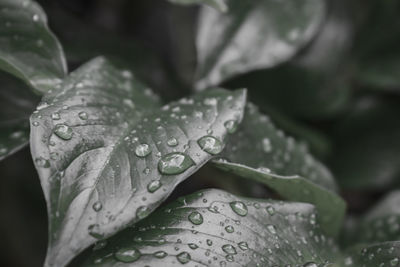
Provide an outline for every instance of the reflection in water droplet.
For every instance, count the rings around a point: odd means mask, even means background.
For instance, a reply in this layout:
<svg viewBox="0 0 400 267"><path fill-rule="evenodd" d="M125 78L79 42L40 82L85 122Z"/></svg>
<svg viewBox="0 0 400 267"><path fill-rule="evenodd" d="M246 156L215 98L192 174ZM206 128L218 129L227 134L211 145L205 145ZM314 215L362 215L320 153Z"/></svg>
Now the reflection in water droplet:
<svg viewBox="0 0 400 267"><path fill-rule="evenodd" d="M237 254L236 250L233 246L229 244L226 244L222 246L222 250L226 253L230 255L234 255Z"/></svg>
<svg viewBox="0 0 400 267"><path fill-rule="evenodd" d="M235 202L231 202L230 205L233 211L237 214L241 216L246 216L248 212L247 206L242 202L238 201L233 201Z"/></svg>
<svg viewBox="0 0 400 267"><path fill-rule="evenodd" d="M171 175L178 174L182 173L192 166L195 165L194 161L189 156L182 153L176 152L162 156L158 164L158 169L162 174Z"/></svg>
<svg viewBox="0 0 400 267"><path fill-rule="evenodd" d="M225 122L224 125L228 132L228 133L232 134L236 132L238 124L237 125L237 121L233 120L229 120Z"/></svg>
<svg viewBox="0 0 400 267"><path fill-rule="evenodd" d="M141 144L137 146L135 150L135 154L139 157L145 157L151 153L151 149L149 145L147 144Z"/></svg>
<svg viewBox="0 0 400 267"><path fill-rule="evenodd" d="M195 211L191 213L190 214L188 217L189 221L196 225L199 225L203 223L203 216L198 212Z"/></svg>
<svg viewBox="0 0 400 267"><path fill-rule="evenodd" d="M178 261L182 264L186 264L187 263L191 260L191 257L189 253L187 252L183 252L177 255L177 257Z"/></svg>
<svg viewBox="0 0 400 267"><path fill-rule="evenodd" d="M148 191L151 193L155 192L156 191L161 187L162 183L158 180L153 180L155 181L151 181L147 186Z"/></svg>
<svg viewBox="0 0 400 267"><path fill-rule="evenodd" d="M118 261L126 263L129 263L137 261L140 257L141 255L140 251L135 248L122 248L113 254Z"/></svg>
<svg viewBox="0 0 400 267"><path fill-rule="evenodd" d="M212 136L204 136L198 140L198 143L201 149L207 152L212 155L215 155L221 153L223 149L223 145L221 141Z"/></svg>
<svg viewBox="0 0 400 267"><path fill-rule="evenodd" d="M59 124L57 125L56 126L54 132L58 137L64 140L70 140L72 138L73 134L73 130L68 126L64 124Z"/></svg>

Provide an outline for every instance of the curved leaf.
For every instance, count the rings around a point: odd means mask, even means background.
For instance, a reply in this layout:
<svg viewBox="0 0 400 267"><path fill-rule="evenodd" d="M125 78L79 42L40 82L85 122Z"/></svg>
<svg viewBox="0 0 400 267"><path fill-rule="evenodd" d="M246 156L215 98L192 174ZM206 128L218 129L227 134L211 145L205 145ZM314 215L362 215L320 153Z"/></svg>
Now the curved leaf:
<svg viewBox="0 0 400 267"><path fill-rule="evenodd" d="M226 12L228 9L226 2L226 0L168 0L171 2L177 4L187 5L196 4L203 4L208 5L222 12Z"/></svg>
<svg viewBox="0 0 400 267"><path fill-rule="evenodd" d="M305 145L297 144L292 137L286 137L282 131L276 128L267 116L260 114L255 105L249 104L242 124L222 154L223 159L214 161L217 167L246 178L252 179L265 184L286 199L311 203L315 205L320 213L321 224L325 232L332 235L336 235L341 226L345 211L346 205L336 192L337 188L333 178L329 171L309 154Z"/></svg>
<svg viewBox="0 0 400 267"><path fill-rule="evenodd" d="M219 190L207 190L181 198L162 209L158 210L150 216L133 227L125 230L103 243L105 247L93 253L83 266L120 266L124 261L126 266L141 266L145 265L158 266L182 266L241 266L312 266L333 261L339 252L331 239L327 238L321 233L319 225L315 221L316 211L312 205L301 203L290 203L268 200L241 198ZM136 257L122 257L130 254Z"/></svg>
<svg viewBox="0 0 400 267"><path fill-rule="evenodd" d="M48 28L46 15L42 9L36 2L29 0L0 0L0 68L15 75L23 80L39 92L44 92L58 84L67 73L67 69L62 48L57 39Z"/></svg>
<svg viewBox="0 0 400 267"><path fill-rule="evenodd" d="M197 87L201 89L218 84L238 74L274 66L290 58L314 36L324 17L325 1L317 0L292 0L286 1L264 0L251 1L229 0L227 4L230 11L224 14L208 8L201 8L196 44L198 52L198 71L197 76L198 82Z"/></svg>
<svg viewBox="0 0 400 267"><path fill-rule="evenodd" d="M38 112L31 117L31 149L48 204L50 232L48 256L46 260L46 266L63 266L75 255L99 239L107 237L130 224L144 218L156 208L172 191L178 184L193 173L223 148L227 132L223 123L228 120L241 121L245 100L245 90L240 90L233 93L219 89L214 90L158 108L158 102L150 90L136 80L129 71L117 69L101 58L97 58L76 71L62 84L60 89L45 96L38 108ZM197 141L203 136L218 141L213 143Z"/></svg>
<svg viewBox="0 0 400 267"><path fill-rule="evenodd" d="M400 241L395 242L387 242L375 244L367 246L359 246L351 250L348 257L344 258L342 266L352 266L356 267L363 266L367 267L384 266L392 266L392 267L400 265Z"/></svg>
<svg viewBox="0 0 400 267"><path fill-rule="evenodd" d="M29 141L29 118L35 108L36 105L39 101L39 97L29 90L25 84L10 75L5 75L0 72L0 87L1 85L0 94L0 160L1 160L19 150L27 145Z"/></svg>

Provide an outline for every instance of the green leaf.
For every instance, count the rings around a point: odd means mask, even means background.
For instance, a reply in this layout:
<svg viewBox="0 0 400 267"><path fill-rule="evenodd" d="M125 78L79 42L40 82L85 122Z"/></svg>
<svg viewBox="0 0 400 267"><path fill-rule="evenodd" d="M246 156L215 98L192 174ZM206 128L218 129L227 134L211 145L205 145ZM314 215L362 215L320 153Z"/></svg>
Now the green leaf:
<svg viewBox="0 0 400 267"><path fill-rule="evenodd" d="M324 17L325 1L315 0L294 0L286 1L264 0L251 1L229 0L228 5L230 12L224 14L208 8L202 8L200 14L196 44L198 52L197 88L201 89L218 84L236 75L254 70L272 67L290 58L312 38L318 29Z"/></svg>
<svg viewBox="0 0 400 267"><path fill-rule="evenodd" d="M0 73L0 82L1 86L0 95L0 161L6 157L11 155L27 145L29 141L29 118L39 100L38 96L31 92L24 83L8 74Z"/></svg>
<svg viewBox="0 0 400 267"><path fill-rule="evenodd" d="M226 12L228 11L228 7L226 3L227 0L168 0L171 2L177 4L187 5L196 4L204 4L213 7L221 12Z"/></svg>
<svg viewBox="0 0 400 267"><path fill-rule="evenodd" d="M0 69L7 71L20 78L39 92L44 92L58 84L67 73L67 69L62 48L57 39L48 28L46 15L40 6L36 3L30 0L0 0Z"/></svg>
<svg viewBox="0 0 400 267"><path fill-rule="evenodd" d="M382 266L392 266L392 267L400 265L400 240L395 242L389 242L379 243L367 246L358 246L350 250L348 254L349 256L345 257L341 266L352 266L356 267L363 266L369 267Z"/></svg>
<svg viewBox="0 0 400 267"><path fill-rule="evenodd" d="M288 203L279 201L243 198L218 190L213 189L199 192L179 199L166 207L159 209L146 219L116 235L105 242L97 245L84 266L118 266L124 262L129 263L125 266L142 266L146 265L157 266L180 266L184 264L188 266L314 266L328 262L332 262L338 254L338 250L332 239L326 237L320 232L320 227L316 222L316 210L312 205L301 203ZM105 245L100 251L98 248Z"/></svg>
<svg viewBox="0 0 400 267"><path fill-rule="evenodd" d="M286 199L311 203L315 205L319 212L322 227L325 232L331 235L336 235L341 226L346 207L345 202L338 196L335 182L329 171L319 162L310 155L305 145L296 143L292 137L286 137L282 131L276 128L267 116L260 114L255 105L249 104L242 124L222 154L222 159L214 161L216 166L245 178L252 179L265 184Z"/></svg>
<svg viewBox="0 0 400 267"><path fill-rule="evenodd" d="M361 219L361 223L357 226L356 237L356 242L361 243L372 243L390 241L396 241L400 240L400 190L390 192L377 204Z"/></svg>
<svg viewBox="0 0 400 267"><path fill-rule="evenodd" d="M45 266L64 266L77 254L97 240L107 237L148 215L169 195L178 184L192 174L223 148L227 134L224 122L230 120L241 121L246 95L244 90L233 92L217 89L172 103L160 108L157 99L148 88L137 81L129 71L115 68L102 58L98 58L83 66L68 77L58 90L45 96L36 114L31 117L31 149L37 170L38 170L48 206L50 231L49 248ZM205 136L211 139L205 143L197 141Z"/></svg>

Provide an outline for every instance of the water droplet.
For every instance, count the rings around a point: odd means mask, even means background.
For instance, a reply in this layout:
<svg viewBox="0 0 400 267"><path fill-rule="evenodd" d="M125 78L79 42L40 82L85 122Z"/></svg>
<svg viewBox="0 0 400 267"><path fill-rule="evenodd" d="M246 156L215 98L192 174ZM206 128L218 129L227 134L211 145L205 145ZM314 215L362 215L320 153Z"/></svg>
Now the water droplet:
<svg viewBox="0 0 400 267"><path fill-rule="evenodd" d="M98 212L99 211L102 209L102 203L99 201L98 201L94 203L92 207L94 211Z"/></svg>
<svg viewBox="0 0 400 267"><path fill-rule="evenodd" d="M242 202L238 201L233 201L235 202L231 202L230 205L233 211L237 214L241 216L246 216L248 212L247 206Z"/></svg>
<svg viewBox="0 0 400 267"><path fill-rule="evenodd" d="M274 225L267 225L267 228L270 233L275 235L276 233L276 229Z"/></svg>
<svg viewBox="0 0 400 267"><path fill-rule="evenodd" d="M82 111L81 113L80 111L78 115L81 120L87 120L88 118L88 114L86 112Z"/></svg>
<svg viewBox="0 0 400 267"><path fill-rule="evenodd" d="M188 244L189 248L193 249L193 250L198 248L198 246L197 245L193 243L190 243Z"/></svg>
<svg viewBox="0 0 400 267"><path fill-rule="evenodd" d="M207 238L206 242L208 246L212 246L213 243L212 240L208 239Z"/></svg>
<svg viewBox="0 0 400 267"><path fill-rule="evenodd" d="M50 167L50 164L48 160L41 157L40 158L36 158L35 161L36 165L39 167L46 168Z"/></svg>
<svg viewBox="0 0 400 267"><path fill-rule="evenodd" d="M135 154L139 157L145 157L151 153L151 149L149 145L147 144L141 144L136 147Z"/></svg>
<svg viewBox="0 0 400 267"><path fill-rule="evenodd" d="M177 146L178 144L178 140L175 138L174 137L170 138L167 142L168 146L173 147Z"/></svg>
<svg viewBox="0 0 400 267"><path fill-rule="evenodd" d="M136 215L138 219L142 219L146 217L150 214L150 213L149 209L145 206L143 206L139 207L136 211Z"/></svg>
<svg viewBox="0 0 400 267"><path fill-rule="evenodd" d="M266 209L269 215L273 216L275 214L275 210L272 206L268 206L267 208L266 206Z"/></svg>
<svg viewBox="0 0 400 267"><path fill-rule="evenodd" d="M161 258L159 259L164 258L168 255L165 251L164 251L158 251L153 254L156 258Z"/></svg>
<svg viewBox="0 0 400 267"><path fill-rule="evenodd" d="M212 136L204 136L198 140L198 143L201 149L212 155L215 155L221 153L223 149L223 145L221 141Z"/></svg>
<svg viewBox="0 0 400 267"><path fill-rule="evenodd" d="M32 18L34 22L38 22L39 20L39 15L38 14L34 14Z"/></svg>
<svg viewBox="0 0 400 267"><path fill-rule="evenodd" d="M56 126L54 132L58 137L64 140L70 140L72 138L73 134L73 130L68 126L64 124L59 124L57 125Z"/></svg>
<svg viewBox="0 0 400 267"><path fill-rule="evenodd" d="M141 256L141 255L140 251L135 248L122 248L117 251L114 255L117 260L121 262L128 263L134 262L138 260Z"/></svg>
<svg viewBox="0 0 400 267"><path fill-rule="evenodd" d="M236 132L238 124L237 121L233 120L229 120L225 122L224 125L228 132L228 133L232 134Z"/></svg>
<svg viewBox="0 0 400 267"><path fill-rule="evenodd" d="M161 187L162 183L158 180L153 180L155 181L151 181L147 186L148 191L151 193L155 192L156 191Z"/></svg>
<svg viewBox="0 0 400 267"><path fill-rule="evenodd" d="M229 244L226 244L222 246L222 250L226 253L230 255L234 255L237 254L236 250L233 246Z"/></svg>
<svg viewBox="0 0 400 267"><path fill-rule="evenodd" d="M269 139L270 138L264 138L262 141L262 145L264 152L269 153L273 150L272 149L271 143Z"/></svg>
<svg viewBox="0 0 400 267"><path fill-rule="evenodd" d="M100 228L98 224L93 224L88 227L89 235L90 235L95 238L100 239L104 238L103 237L103 235L100 231L99 228Z"/></svg>
<svg viewBox="0 0 400 267"><path fill-rule="evenodd" d="M194 161L187 155L178 152L174 152L163 156L160 160L158 164L158 168L159 170L162 174L171 175L178 174L182 173L192 166L195 165Z"/></svg>
<svg viewBox="0 0 400 267"><path fill-rule="evenodd" d="M306 263L302 266L305 267L317 267L319 266L315 263L313 262L310 262Z"/></svg>
<svg viewBox="0 0 400 267"><path fill-rule="evenodd" d="M103 248L107 245L107 241L106 240L103 240L99 241L94 244L93 251L95 251L99 250Z"/></svg>
<svg viewBox="0 0 400 267"><path fill-rule="evenodd" d="M248 245L247 242L240 242L238 245L240 249L245 251L246 250L248 249Z"/></svg>
<svg viewBox="0 0 400 267"><path fill-rule="evenodd" d="M398 259L400 258L393 258L390 262L391 266L397 266L400 260Z"/></svg>
<svg viewBox="0 0 400 267"><path fill-rule="evenodd" d="M230 225L229 225L225 227L225 231L229 233L233 233L234 231L234 227Z"/></svg>
<svg viewBox="0 0 400 267"><path fill-rule="evenodd" d="M187 263L191 260L191 257L189 253L187 252L183 252L177 255L177 257L178 261L182 264L186 264Z"/></svg>
<svg viewBox="0 0 400 267"><path fill-rule="evenodd" d="M60 118L61 118L59 113L57 111L55 114L54 112L51 116L52 119L55 120L60 120Z"/></svg>
<svg viewBox="0 0 400 267"><path fill-rule="evenodd" d="M193 211L195 212L190 213L188 217L189 221L194 224L197 225L199 225L203 223L203 217L199 212Z"/></svg>

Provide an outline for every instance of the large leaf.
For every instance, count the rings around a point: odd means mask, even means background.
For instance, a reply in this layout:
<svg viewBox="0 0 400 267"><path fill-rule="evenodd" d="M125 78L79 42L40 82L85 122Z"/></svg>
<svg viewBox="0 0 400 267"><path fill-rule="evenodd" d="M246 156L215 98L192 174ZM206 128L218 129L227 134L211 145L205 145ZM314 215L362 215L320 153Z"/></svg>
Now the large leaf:
<svg viewBox="0 0 400 267"><path fill-rule="evenodd" d="M313 203L320 213L321 224L325 232L334 235L339 231L344 216L346 205L336 192L337 188L333 178L329 171L309 154L305 145L296 143L292 137L286 137L282 131L276 128L267 116L260 114L254 105L249 104L242 124L222 154L222 159L213 161L217 166L240 176L258 181L267 185L283 197L290 200Z"/></svg>
<svg viewBox="0 0 400 267"><path fill-rule="evenodd" d="M264 0L249 1L235 0L229 0L227 3L230 11L224 14L209 8L202 8L200 14L197 38L196 42L198 53L198 71L197 76L198 82L197 87L201 89L211 85L216 85L236 75L258 69L271 67L284 61L292 56L312 38L318 29L323 19L325 11L325 1L317 0L290 0L286 1Z"/></svg>
<svg viewBox="0 0 400 267"><path fill-rule="evenodd" d="M44 92L58 84L67 73L67 69L63 52L61 46L56 38L49 29L47 25L47 18L44 12L38 4L30 0L0 0L0 68L15 75L23 80L40 92Z"/></svg>
<svg viewBox="0 0 400 267"><path fill-rule="evenodd" d="M348 254L349 256L345 257L343 261L341 266L368 267L394 267L400 265L400 241L390 242L379 243L367 246L358 246L350 250Z"/></svg>
<svg viewBox="0 0 400 267"><path fill-rule="evenodd" d="M198 4L204 4L213 7L222 12L226 12L228 9L226 2L226 0L168 0L173 3L185 5Z"/></svg>
<svg viewBox="0 0 400 267"><path fill-rule="evenodd" d="M1 73L0 76L0 153L0 160L1 160L17 151L28 144L29 140L29 118L39 101L39 97L34 94L24 83L8 74Z"/></svg>
<svg viewBox="0 0 400 267"><path fill-rule="evenodd" d="M333 261L337 255L338 250L330 238L325 237L321 232L319 226L316 222L316 210L312 205L301 203L290 203L268 200L241 198L219 190L205 190L177 200L166 207L158 210L149 217L131 228L125 230L94 248L97 249L101 245L105 247L93 253L84 266L120 266L125 263L125 266L182 266L241 266L315 266Z"/></svg>
<svg viewBox="0 0 400 267"><path fill-rule="evenodd" d="M245 90L232 92L217 89L159 108L157 100L148 88L138 82L129 71L117 69L102 58L98 58L77 70L66 79L59 90L44 97L37 113L31 117L31 149L40 178L48 206L50 231L48 255L45 266L63 266L75 255L99 239L108 237L129 224L142 219L155 209L172 191L176 185L193 173L223 148L228 131L224 126L225 121L241 121L245 100Z"/></svg>

